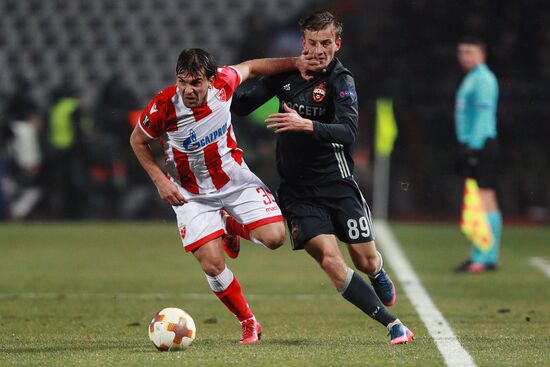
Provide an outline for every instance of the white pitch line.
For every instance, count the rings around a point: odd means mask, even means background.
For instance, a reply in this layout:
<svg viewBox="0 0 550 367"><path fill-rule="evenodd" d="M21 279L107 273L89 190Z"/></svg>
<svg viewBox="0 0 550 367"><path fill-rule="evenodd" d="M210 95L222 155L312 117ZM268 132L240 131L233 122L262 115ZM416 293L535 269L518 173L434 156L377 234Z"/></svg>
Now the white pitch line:
<svg viewBox="0 0 550 367"><path fill-rule="evenodd" d="M530 264L538 269L542 272L548 277L550 278L550 263L545 260L544 258L538 257L532 257L528 260Z"/></svg>
<svg viewBox="0 0 550 367"><path fill-rule="evenodd" d="M377 237L377 241L381 246L385 254L385 262L389 263L410 301L421 319L426 326L437 347L444 359L447 366L452 367L472 367L477 366L471 356L462 346L446 320L434 304L411 265L402 251L398 242L393 235L388 225L385 221L377 221L375 225Z"/></svg>

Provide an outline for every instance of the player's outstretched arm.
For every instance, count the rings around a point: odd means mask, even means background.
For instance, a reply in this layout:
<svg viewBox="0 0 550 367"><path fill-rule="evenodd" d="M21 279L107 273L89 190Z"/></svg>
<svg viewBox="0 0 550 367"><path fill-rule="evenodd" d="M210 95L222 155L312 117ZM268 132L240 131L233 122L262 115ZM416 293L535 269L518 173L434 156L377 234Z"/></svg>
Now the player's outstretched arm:
<svg viewBox="0 0 550 367"><path fill-rule="evenodd" d="M130 140L130 143L135 154L138 160L144 169L148 174L158 190L161 199L172 205L177 206L187 203L187 201L179 191L175 184L167 178L158 165L155 160L148 144L153 140L142 131L138 123L133 130Z"/></svg>
<svg viewBox="0 0 550 367"><path fill-rule="evenodd" d="M289 74L287 73L283 73L277 75L258 78L258 79L250 82L241 84L234 92L230 111L239 116L244 116L248 115L276 95L276 91L281 87L283 82Z"/></svg>
<svg viewBox="0 0 550 367"><path fill-rule="evenodd" d="M272 75L289 71L298 70L304 79L308 80L313 77L307 74L311 72L321 71L322 69L318 61L315 60L312 52L304 53L298 57L278 58L270 58L249 60L233 66L240 72L243 81L254 77Z"/></svg>

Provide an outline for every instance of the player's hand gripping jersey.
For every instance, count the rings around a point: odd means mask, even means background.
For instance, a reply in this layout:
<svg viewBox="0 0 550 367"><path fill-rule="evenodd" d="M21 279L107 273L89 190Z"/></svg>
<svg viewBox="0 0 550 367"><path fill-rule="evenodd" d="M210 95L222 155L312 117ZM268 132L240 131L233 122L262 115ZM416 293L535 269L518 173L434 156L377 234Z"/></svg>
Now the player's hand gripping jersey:
<svg viewBox="0 0 550 367"><path fill-rule="evenodd" d="M314 127L313 134L290 132L277 134L277 165L280 176L286 182L293 184L319 184L336 181L352 176L353 172L353 161L350 154L350 149L357 135L358 108L356 91L352 74L335 58L328 67L326 73L317 73L311 81L304 80L298 72L290 72L262 78L247 89L245 85L237 91L232 109L237 114L248 114L275 95L304 118L312 120ZM285 112L280 107L279 112Z"/></svg>
<svg viewBox="0 0 550 367"><path fill-rule="evenodd" d="M195 194L211 193L219 190L232 180L232 173L243 165L242 150L238 148L231 122L230 106L233 94L242 79L238 71L231 67L220 67L208 92L206 104L200 107L191 109L185 106L175 84L161 91L155 96L142 113L139 122L141 128L150 138L160 138L163 150L168 172L173 179L189 192Z"/></svg>

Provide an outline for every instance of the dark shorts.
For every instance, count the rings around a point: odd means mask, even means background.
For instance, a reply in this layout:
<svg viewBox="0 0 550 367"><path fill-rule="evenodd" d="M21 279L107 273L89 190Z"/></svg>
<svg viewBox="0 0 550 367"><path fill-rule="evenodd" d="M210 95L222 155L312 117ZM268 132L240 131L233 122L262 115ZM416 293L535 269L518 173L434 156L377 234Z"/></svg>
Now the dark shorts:
<svg viewBox="0 0 550 367"><path fill-rule="evenodd" d="M355 181L347 179L323 185L307 186L290 185L286 183L282 183L277 193L279 205L287 222L290 234L293 250L303 249L306 242L316 236L323 234L333 234L341 241L348 244L368 242L374 239L372 220L369 208Z"/></svg>
<svg viewBox="0 0 550 367"><path fill-rule="evenodd" d="M496 139L491 138L486 140L484 147L478 153L478 165L472 169L472 177L475 178L480 188L495 189L497 181L497 165L498 145Z"/></svg>

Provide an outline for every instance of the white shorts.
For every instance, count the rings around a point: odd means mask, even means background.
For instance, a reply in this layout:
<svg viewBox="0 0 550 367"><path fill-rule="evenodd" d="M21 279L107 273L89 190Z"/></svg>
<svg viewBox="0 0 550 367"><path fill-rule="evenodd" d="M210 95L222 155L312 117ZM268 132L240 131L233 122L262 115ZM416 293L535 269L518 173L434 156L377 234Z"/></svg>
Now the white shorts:
<svg viewBox="0 0 550 367"><path fill-rule="evenodd" d="M223 207L232 217L240 223L244 224L247 230L251 230L266 224L283 221L281 211L270 191L262 181L243 164L243 167L236 172L231 172L231 181L217 192L205 194L193 194L176 184L183 195L189 202L181 206L172 206L176 214L178 227L185 251L192 251L212 240L226 234L225 227L220 212Z"/></svg>

